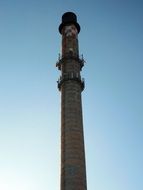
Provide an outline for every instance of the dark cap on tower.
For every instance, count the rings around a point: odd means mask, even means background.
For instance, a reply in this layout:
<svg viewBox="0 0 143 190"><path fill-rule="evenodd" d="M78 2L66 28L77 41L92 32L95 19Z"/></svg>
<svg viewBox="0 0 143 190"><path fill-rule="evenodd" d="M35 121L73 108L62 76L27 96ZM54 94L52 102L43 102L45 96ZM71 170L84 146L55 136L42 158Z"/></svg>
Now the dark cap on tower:
<svg viewBox="0 0 143 190"><path fill-rule="evenodd" d="M65 25L74 24L76 27L79 34L80 30L80 26L77 22L77 18L75 14L72 12L67 12L63 14L62 18L62 22L59 27L59 31L62 35L62 30Z"/></svg>

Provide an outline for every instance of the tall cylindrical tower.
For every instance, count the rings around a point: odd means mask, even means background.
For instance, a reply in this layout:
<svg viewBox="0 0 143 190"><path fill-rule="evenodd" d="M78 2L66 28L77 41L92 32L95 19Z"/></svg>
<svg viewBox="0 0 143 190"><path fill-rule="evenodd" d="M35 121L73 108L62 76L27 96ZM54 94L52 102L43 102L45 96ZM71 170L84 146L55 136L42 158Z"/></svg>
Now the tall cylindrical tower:
<svg viewBox="0 0 143 190"><path fill-rule="evenodd" d="M77 22L77 18L75 14L71 12L66 12L62 17L62 22L59 27L59 31L62 36L62 53L56 65L61 72L60 80L59 78L58 83L58 87L61 92L61 190L87 190L86 179L85 155L84 144L83 127L82 108L81 93L84 88L84 81L81 77L80 72L83 66L84 66L84 62L83 57L79 57L78 38L78 34L80 31L80 26Z"/></svg>

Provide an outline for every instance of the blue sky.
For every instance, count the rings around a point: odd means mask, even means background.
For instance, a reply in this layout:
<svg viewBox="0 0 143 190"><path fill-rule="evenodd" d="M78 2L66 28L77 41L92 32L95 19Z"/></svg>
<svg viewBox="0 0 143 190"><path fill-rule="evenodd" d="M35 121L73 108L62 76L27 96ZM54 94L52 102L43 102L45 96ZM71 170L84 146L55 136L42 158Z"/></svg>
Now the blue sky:
<svg viewBox="0 0 143 190"><path fill-rule="evenodd" d="M62 14L67 11L72 11L76 13L78 17L78 21L81 26L81 31L79 35L80 51L84 56L86 63L82 73L86 83L86 88L82 95L83 99L84 130L85 134L87 172L88 189L93 190L143 190L143 97L143 21L143 2L140 0L91 0L87 1L59 0L61 1L49 0L0 0L0 190L60 190L60 95L57 88L56 82L60 74L55 66L61 47L61 37L58 31L58 27L61 21Z"/></svg>

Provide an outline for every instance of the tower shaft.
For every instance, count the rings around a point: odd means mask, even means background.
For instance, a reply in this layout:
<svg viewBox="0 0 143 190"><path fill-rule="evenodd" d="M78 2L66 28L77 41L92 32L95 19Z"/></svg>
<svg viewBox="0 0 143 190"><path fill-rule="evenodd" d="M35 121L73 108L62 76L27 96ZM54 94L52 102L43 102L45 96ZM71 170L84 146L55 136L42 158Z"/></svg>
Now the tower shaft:
<svg viewBox="0 0 143 190"><path fill-rule="evenodd" d="M58 82L58 87L61 92L61 190L87 190L86 183L86 178L85 157L84 142L83 129L82 106L81 93L84 88L84 81L81 79L80 72L84 62L83 58L79 58L78 41L78 34L80 30L80 26L76 21L76 14L69 12L63 15L62 19L62 23L59 28L59 30L62 35L62 55L57 64L58 67L61 71L61 76Z"/></svg>

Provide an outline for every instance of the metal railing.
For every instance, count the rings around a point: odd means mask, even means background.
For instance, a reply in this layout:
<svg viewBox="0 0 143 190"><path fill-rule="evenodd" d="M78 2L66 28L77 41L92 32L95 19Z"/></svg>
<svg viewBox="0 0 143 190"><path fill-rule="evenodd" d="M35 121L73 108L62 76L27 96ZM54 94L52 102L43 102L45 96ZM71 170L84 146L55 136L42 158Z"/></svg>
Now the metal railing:
<svg viewBox="0 0 143 190"><path fill-rule="evenodd" d="M84 90L85 85L84 78L81 78L80 74L78 73L70 72L72 73L66 73L61 76L60 77L57 82L58 83L58 87L60 91L62 84L66 81L67 81L71 80L76 81L81 85L81 89Z"/></svg>
<svg viewBox="0 0 143 190"><path fill-rule="evenodd" d="M80 68L81 70L84 65L85 61L83 57L83 55L79 55L69 52L70 53L66 53L63 57L60 53L59 56L58 61L56 63L56 68L57 66L59 70L61 70L61 66L65 60L70 59L76 60L80 65Z"/></svg>

